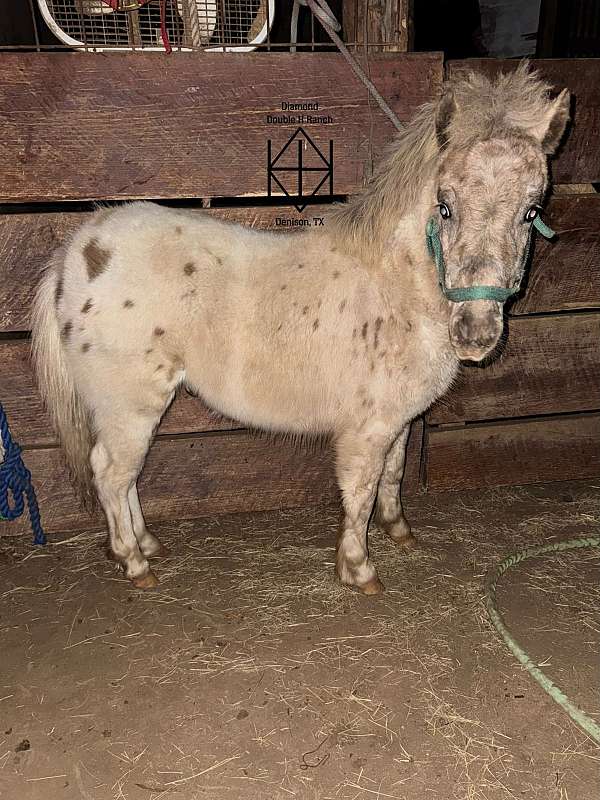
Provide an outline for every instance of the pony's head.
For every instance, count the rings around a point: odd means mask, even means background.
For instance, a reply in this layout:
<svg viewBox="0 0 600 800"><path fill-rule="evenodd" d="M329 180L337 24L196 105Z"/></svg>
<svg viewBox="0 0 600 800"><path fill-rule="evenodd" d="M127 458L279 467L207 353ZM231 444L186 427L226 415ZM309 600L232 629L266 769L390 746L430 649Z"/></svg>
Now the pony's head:
<svg viewBox="0 0 600 800"><path fill-rule="evenodd" d="M545 195L548 177L547 158L558 146L569 118L569 93L565 90L551 100L548 87L523 65L515 71L491 81L482 75L471 74L447 84L435 111L435 132L439 148L438 168L435 177L435 195L429 226L433 229L445 279L442 284L450 303L449 333L451 344L461 360L481 361L496 345L503 331L503 302L518 289L527 255L530 235Z"/></svg>

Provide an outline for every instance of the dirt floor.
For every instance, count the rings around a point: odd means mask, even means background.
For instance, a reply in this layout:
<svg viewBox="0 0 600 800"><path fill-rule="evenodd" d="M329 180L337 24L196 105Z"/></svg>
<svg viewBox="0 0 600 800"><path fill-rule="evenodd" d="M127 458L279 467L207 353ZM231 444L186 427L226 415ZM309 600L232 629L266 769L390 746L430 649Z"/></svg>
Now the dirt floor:
<svg viewBox="0 0 600 800"><path fill-rule="evenodd" d="M406 554L374 530L370 548L388 592L376 597L363 597L337 586L332 575L337 510L314 509L234 516L165 525L156 530L172 553L155 567L161 587L147 594L133 590L104 556L102 533L55 538L47 548L32 548L20 538L0 540L0 797L10 800L142 800L245 799L466 800L517 798L552 800L596 800L600 795L600 749L550 700L517 663L490 626L481 600L484 571L511 551L530 545L599 531L600 487L597 482L415 498L406 507L421 547ZM497 596L509 627L544 669L588 714L600 716L600 590L598 549L529 561L505 576Z"/></svg>

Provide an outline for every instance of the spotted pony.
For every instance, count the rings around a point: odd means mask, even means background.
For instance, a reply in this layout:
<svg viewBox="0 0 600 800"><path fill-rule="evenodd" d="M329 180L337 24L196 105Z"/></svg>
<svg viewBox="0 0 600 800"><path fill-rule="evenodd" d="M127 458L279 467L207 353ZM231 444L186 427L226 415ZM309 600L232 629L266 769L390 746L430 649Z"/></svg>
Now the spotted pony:
<svg viewBox="0 0 600 800"><path fill-rule="evenodd" d="M340 581L370 595L383 589L368 554L367 531L371 517L401 547L414 542L402 509L400 490L409 424L450 388L462 360L480 361L495 349L503 330L502 288L516 285L532 229L548 187L547 158L559 144L570 114L567 90L552 98L549 87L524 65L493 80L472 72L446 84L439 98L423 107L395 141L365 189L347 203L333 208L322 227L289 233L265 232L218 220L206 212L169 209L145 202L97 211L53 258L40 284L33 313L33 351L39 385L63 445L72 478L84 499L96 493L107 517L111 551L135 586L148 589L158 583L147 559L162 552L161 542L147 529L135 487L156 427L180 386L199 396L210 408L253 428L303 435L329 434L334 446L344 514L337 544L336 570ZM432 219L444 265L446 290L466 289L465 300L450 300L440 285L426 231ZM481 287L497 289L492 295L481 293Z"/></svg>

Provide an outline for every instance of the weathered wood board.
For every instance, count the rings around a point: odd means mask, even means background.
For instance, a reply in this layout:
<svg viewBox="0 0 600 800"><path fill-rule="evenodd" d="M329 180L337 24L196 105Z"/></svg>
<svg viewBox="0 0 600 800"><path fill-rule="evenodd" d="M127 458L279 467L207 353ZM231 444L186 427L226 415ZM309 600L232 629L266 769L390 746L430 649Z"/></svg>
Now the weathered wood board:
<svg viewBox="0 0 600 800"><path fill-rule="evenodd" d="M70 234L90 217L91 211L66 211L36 213L32 212L0 214L0 332L25 331L30 328L29 316L31 304L39 277L53 252L62 244L67 241ZM300 217L294 208L255 207L251 208L233 208L197 209L198 215L207 214L215 215L220 218L258 228L269 229L273 228L292 232L297 229L277 225L277 219L295 220ZM311 206L303 215L322 216L330 206L320 205Z"/></svg>
<svg viewBox="0 0 600 800"><path fill-rule="evenodd" d="M501 356L487 367L463 366L457 383L450 393L431 408L426 417L428 424L438 424L596 410L600 409L600 311L580 314L547 315L532 317L510 318L508 322L508 339Z"/></svg>
<svg viewBox="0 0 600 800"><path fill-rule="evenodd" d="M544 216L558 234L554 241L548 242L536 236L534 255L529 273L526 292L510 307L510 313L519 314L569 310L575 308L600 308L600 195L576 195L552 199ZM52 252L92 213L64 211L44 213L13 213L0 215L0 332L28 330L30 305L39 275ZM276 224L279 218L294 219L299 215L293 208L221 208L198 210L199 214L210 213L225 219L256 227L284 229ZM329 206L317 205L307 210L305 214L320 216L325 215Z"/></svg>
<svg viewBox="0 0 600 800"><path fill-rule="evenodd" d="M0 202L27 202L44 201L263 195L267 193L267 139L271 139L276 154L302 124L316 145L328 153L330 139L334 144L334 193L348 193L360 186L373 149L376 154L394 134L394 127L376 105L369 102L368 93L341 55L330 53L262 54L179 53L172 55L138 52L134 53L4 53L0 62ZM369 58L370 76L400 118L406 120L440 89L443 71L441 54L393 54L377 54ZM283 111L281 103L318 103L317 110ZM292 122L268 122L268 115L293 117Z"/></svg>
<svg viewBox="0 0 600 800"><path fill-rule="evenodd" d="M596 477L600 475L600 414L569 415L540 419L482 424L450 429L429 428L426 433L425 450L425 488L429 491L456 490Z"/></svg>
<svg viewBox="0 0 600 800"><path fill-rule="evenodd" d="M600 313L589 313L510 319L508 340L501 358L484 368L463 366L458 382L448 395L434 405L427 415L427 423L435 424L592 410L600 409ZM16 439L24 446L50 446L57 443L34 384L29 355L30 344L26 340L0 341L0 395ZM233 421L214 415L198 400L181 391L162 422L159 433L167 434L214 430L229 430L242 427Z"/></svg>
<svg viewBox="0 0 600 800"><path fill-rule="evenodd" d="M10 423L13 436L23 447L42 446L53 446L57 444L57 440L34 383L30 353L30 342L26 340L0 340L0 398ZM201 401L181 390L166 414L160 426L160 433L165 434L194 433L200 431L232 430L241 428L240 424L212 413Z"/></svg>
<svg viewBox="0 0 600 800"><path fill-rule="evenodd" d="M567 87L573 96L572 107L573 123L566 139L558 154L550 161L553 180L558 183L591 183L600 181L600 149L598 145L598 132L600 128L600 93L597 88L600 83L600 59L582 59L554 59L532 60L530 65L539 72L540 76L558 91ZM493 75L515 69L520 61L514 60L482 59L471 59L463 61L450 61L446 66L447 75L453 76L461 72L473 70Z"/></svg>
<svg viewBox="0 0 600 800"><path fill-rule="evenodd" d="M535 239L533 258L528 273L525 290L509 308L509 314L542 313L590 308L600 308L600 196L595 193L552 198L542 215L544 219L556 233L556 237L549 241L538 235Z"/></svg>
<svg viewBox="0 0 600 800"><path fill-rule="evenodd" d="M295 507L336 502L338 498L330 446L310 448L295 446L279 438L271 439L239 431L227 433L208 433L200 436L158 437L151 449L140 480L140 494L147 522L172 519L189 519L208 515ZM81 510L67 478L60 450L56 448L37 448L23 452L24 461L32 473L45 529L48 533L105 527L101 512L92 516ZM418 492L423 425L417 420L411 432L403 492L408 495ZM29 521L26 515L13 523L0 522L0 536L28 531Z"/></svg>

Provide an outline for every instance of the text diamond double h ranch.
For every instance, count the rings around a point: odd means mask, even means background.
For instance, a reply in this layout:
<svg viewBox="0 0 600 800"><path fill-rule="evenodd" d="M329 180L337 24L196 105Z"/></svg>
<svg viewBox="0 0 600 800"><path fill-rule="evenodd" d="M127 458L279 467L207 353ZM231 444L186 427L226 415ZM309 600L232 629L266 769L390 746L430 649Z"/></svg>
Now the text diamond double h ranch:
<svg viewBox="0 0 600 800"><path fill-rule="evenodd" d="M305 131L300 126L273 160L272 155L272 141L268 139L268 197L273 195L273 183L287 196L300 201L293 206L301 213L306 207L307 203L302 203L302 199L315 196L328 180L329 182L329 195L333 195L333 141L329 140L329 158L327 159Z"/></svg>

